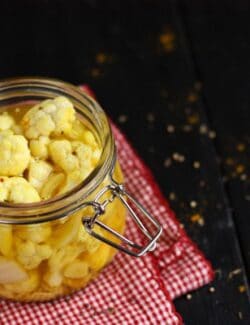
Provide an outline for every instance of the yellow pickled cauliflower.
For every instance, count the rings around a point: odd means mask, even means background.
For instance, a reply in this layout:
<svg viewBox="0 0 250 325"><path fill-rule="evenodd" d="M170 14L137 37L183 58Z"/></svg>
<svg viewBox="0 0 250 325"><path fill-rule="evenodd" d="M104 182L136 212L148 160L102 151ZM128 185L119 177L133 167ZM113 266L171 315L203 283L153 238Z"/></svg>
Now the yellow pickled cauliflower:
<svg viewBox="0 0 250 325"><path fill-rule="evenodd" d="M29 110L24 116L21 122L24 129L25 136L29 139L37 139L41 136L59 136L66 132L70 132L73 123L75 119L75 111L71 102L67 98L60 96L53 99L46 100L36 105Z"/></svg>
<svg viewBox="0 0 250 325"><path fill-rule="evenodd" d="M21 177L0 177L0 200L1 202L22 203L29 203L36 202L40 201L40 197L38 193L34 187L25 179Z"/></svg>
<svg viewBox="0 0 250 325"><path fill-rule="evenodd" d="M67 177L65 185L61 188L60 193L63 193L71 189L76 186L84 180L91 172L94 168L99 159L101 152L98 148L94 150L89 146L79 141L72 141L72 142L65 140L54 140L49 145L49 152L50 156L54 163L61 167L66 173Z"/></svg>
<svg viewBox="0 0 250 325"><path fill-rule="evenodd" d="M28 146L27 140L23 136L19 135L0 135L0 176L16 176L21 175L28 165L30 160L30 152Z"/></svg>
<svg viewBox="0 0 250 325"><path fill-rule="evenodd" d="M44 136L40 136L39 138L35 140L31 140L29 144L30 150L32 155L35 157L46 160L48 157L48 145L50 141L50 140L48 137Z"/></svg>
<svg viewBox="0 0 250 325"><path fill-rule="evenodd" d="M32 159L29 165L28 176L28 180L31 185L39 192L46 182L49 176L53 170L53 168L49 163L45 162L46 161Z"/></svg>
<svg viewBox="0 0 250 325"><path fill-rule="evenodd" d="M11 128L14 124L15 123L14 119L7 113L5 112L1 114L0 115L0 131L2 131L6 130L11 129Z"/></svg>
<svg viewBox="0 0 250 325"><path fill-rule="evenodd" d="M56 141L52 141L49 145L49 152L50 156L54 163L61 167L64 171L69 172L79 169L79 162L78 157L76 157L73 153L71 142L70 142L66 140L54 140Z"/></svg>
<svg viewBox="0 0 250 325"><path fill-rule="evenodd" d="M26 270L30 270L35 268L44 260L48 259L51 255L52 254L52 250L50 246L46 244L37 244L31 241L23 241L19 239L17 240L16 241L16 257L18 261Z"/></svg>

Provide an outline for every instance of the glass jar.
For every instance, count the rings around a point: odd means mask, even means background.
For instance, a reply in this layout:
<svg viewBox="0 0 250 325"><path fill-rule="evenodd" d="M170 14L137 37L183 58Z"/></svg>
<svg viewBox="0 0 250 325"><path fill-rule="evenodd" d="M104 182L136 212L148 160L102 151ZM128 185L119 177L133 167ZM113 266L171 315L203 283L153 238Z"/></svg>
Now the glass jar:
<svg viewBox="0 0 250 325"><path fill-rule="evenodd" d="M99 105L90 97L74 86L57 80L27 77L7 80L0 82L0 109L16 107L18 105L32 103L59 96L66 96L71 100L77 113L77 117L93 132L102 150L101 156L97 165L90 175L78 186L66 193L48 200L30 204L20 204L0 203L0 297L21 301L45 301L70 293L75 290L82 288L102 270L112 259L118 249L130 255L139 257L154 249L162 229L156 220L127 192L123 183L123 176L116 155L114 140L107 117ZM131 217L136 223L146 239L143 245L133 242L124 236L126 217Z"/></svg>

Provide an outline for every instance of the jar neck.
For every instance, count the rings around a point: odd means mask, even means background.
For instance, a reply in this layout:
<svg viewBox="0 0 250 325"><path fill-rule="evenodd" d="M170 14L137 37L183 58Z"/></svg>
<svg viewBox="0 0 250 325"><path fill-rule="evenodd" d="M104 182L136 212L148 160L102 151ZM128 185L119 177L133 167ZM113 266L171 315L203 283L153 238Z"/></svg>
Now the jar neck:
<svg viewBox="0 0 250 325"><path fill-rule="evenodd" d="M20 224L37 223L54 220L62 218L76 210L80 207L102 182L107 175L111 173L116 159L114 139L111 130L107 117L103 110L97 102L84 93L78 88L70 84L60 81L51 79L26 77L22 78L11 79L0 81L0 109L9 105L14 106L21 102L33 101L38 101L59 96L66 96L73 104L78 118L82 120L86 125L94 134L102 150L98 164L88 177L81 183L70 191L64 194L45 201L29 204L0 204L0 223Z"/></svg>

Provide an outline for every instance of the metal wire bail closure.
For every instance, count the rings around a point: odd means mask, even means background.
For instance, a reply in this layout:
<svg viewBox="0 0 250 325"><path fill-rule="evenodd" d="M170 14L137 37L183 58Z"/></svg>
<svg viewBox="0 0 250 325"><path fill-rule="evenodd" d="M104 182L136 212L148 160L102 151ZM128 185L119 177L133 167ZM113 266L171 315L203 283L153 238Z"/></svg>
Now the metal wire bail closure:
<svg viewBox="0 0 250 325"><path fill-rule="evenodd" d="M86 203L94 208L94 215L90 217L84 218L83 217L82 222L88 234L105 243L132 256L139 257L149 252L153 251L156 247L156 243L162 232L162 227L154 217L131 195L126 191L125 186L114 181L111 176L111 184L105 187L98 193L93 201ZM126 208L130 215L136 223L147 240L147 243L143 246L132 241L105 224L99 220L100 216L105 213L105 209L107 205L113 202L115 198L118 198ZM108 232L121 241L121 245L108 239L94 231L94 226L97 225ZM144 224L142 217L146 220L150 222L150 226L154 228L154 232L148 231L148 225ZM100 202L101 197L107 192L110 192L110 198ZM135 209L129 204L126 198L130 200L137 209L139 213L136 213Z"/></svg>

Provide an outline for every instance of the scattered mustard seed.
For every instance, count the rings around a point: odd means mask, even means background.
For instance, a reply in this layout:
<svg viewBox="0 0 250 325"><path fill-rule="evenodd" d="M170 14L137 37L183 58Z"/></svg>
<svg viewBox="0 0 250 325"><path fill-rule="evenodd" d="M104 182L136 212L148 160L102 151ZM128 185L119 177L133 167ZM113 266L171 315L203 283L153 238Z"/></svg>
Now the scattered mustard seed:
<svg viewBox="0 0 250 325"><path fill-rule="evenodd" d="M172 154L173 161L174 160L178 162L180 162L180 163L185 161L185 156L179 153L176 152Z"/></svg>
<svg viewBox="0 0 250 325"><path fill-rule="evenodd" d="M195 169L199 169L200 167L200 162L198 161L194 161L193 166Z"/></svg>
<svg viewBox="0 0 250 325"><path fill-rule="evenodd" d="M183 126L183 131L187 133L188 133L192 131L192 126L187 124Z"/></svg>
<svg viewBox="0 0 250 325"><path fill-rule="evenodd" d="M191 221L192 223L196 223L201 226L204 226L205 223L203 217L199 214L198 213L191 216Z"/></svg>
<svg viewBox="0 0 250 325"><path fill-rule="evenodd" d="M159 35L159 41L162 47L165 52L170 52L174 50L175 46L175 35L172 31L168 30Z"/></svg>
<svg viewBox="0 0 250 325"><path fill-rule="evenodd" d="M118 122L122 124L122 123L126 123L128 119L128 116L124 115L120 115L118 118Z"/></svg>
<svg viewBox="0 0 250 325"><path fill-rule="evenodd" d="M167 132L170 133L174 133L175 131L175 127L172 125L167 125L166 128Z"/></svg>
<svg viewBox="0 0 250 325"><path fill-rule="evenodd" d="M200 134L207 134L208 132L208 128L206 124L201 124L199 130Z"/></svg>
<svg viewBox="0 0 250 325"><path fill-rule="evenodd" d="M230 281L233 277L242 273L242 269L238 268L239 269L236 269L232 271L228 274L228 278Z"/></svg>
<svg viewBox="0 0 250 325"><path fill-rule="evenodd" d="M192 92L187 96L187 101L191 103L193 103L197 101L198 99L198 95L196 93Z"/></svg>
<svg viewBox="0 0 250 325"><path fill-rule="evenodd" d="M153 123L155 121L155 117L153 113L149 112L146 116L147 121L151 123Z"/></svg>
<svg viewBox="0 0 250 325"><path fill-rule="evenodd" d="M101 73L100 69L96 68L93 68L90 72L90 73L93 78L97 78L100 77Z"/></svg>
<svg viewBox="0 0 250 325"><path fill-rule="evenodd" d="M96 62L100 64L102 64L106 62L108 58L108 56L104 53L98 53L96 56Z"/></svg>
<svg viewBox="0 0 250 325"><path fill-rule="evenodd" d="M193 208L196 208L197 206L197 202L193 200L190 202L190 206Z"/></svg>
<svg viewBox="0 0 250 325"><path fill-rule="evenodd" d="M193 115L188 116L187 120L189 124L194 125L198 123L199 121L199 116L197 114L193 114Z"/></svg>
<svg viewBox="0 0 250 325"><path fill-rule="evenodd" d="M245 166L241 164L240 164L236 166L236 173L239 174L243 173L245 169Z"/></svg>
<svg viewBox="0 0 250 325"><path fill-rule="evenodd" d="M239 145L238 143L236 147L237 151L241 152L245 151L246 147L244 143L239 143Z"/></svg>
<svg viewBox="0 0 250 325"><path fill-rule="evenodd" d="M210 287L209 290L210 293L214 293L215 292L215 288L214 287Z"/></svg>
<svg viewBox="0 0 250 325"><path fill-rule="evenodd" d="M241 311L239 311L238 313L238 317L241 321L243 319L243 315Z"/></svg>
<svg viewBox="0 0 250 325"><path fill-rule="evenodd" d="M242 174L241 176L240 174L240 179L243 181L247 180L247 175L246 174Z"/></svg>
<svg viewBox="0 0 250 325"><path fill-rule="evenodd" d="M166 158L164 162L164 167L168 168L169 167L171 166L172 162L171 158Z"/></svg>
<svg viewBox="0 0 250 325"><path fill-rule="evenodd" d="M244 285L240 285L238 288L239 292L242 293L246 292L246 286Z"/></svg>
<svg viewBox="0 0 250 325"><path fill-rule="evenodd" d="M173 201L176 199L176 194L174 192L170 192L169 197L170 200Z"/></svg>
<svg viewBox="0 0 250 325"><path fill-rule="evenodd" d="M208 134L208 137L211 139L215 139L216 137L216 132L212 130L210 130Z"/></svg>

